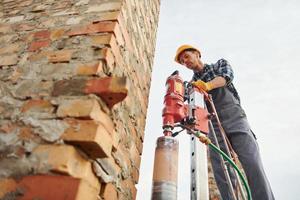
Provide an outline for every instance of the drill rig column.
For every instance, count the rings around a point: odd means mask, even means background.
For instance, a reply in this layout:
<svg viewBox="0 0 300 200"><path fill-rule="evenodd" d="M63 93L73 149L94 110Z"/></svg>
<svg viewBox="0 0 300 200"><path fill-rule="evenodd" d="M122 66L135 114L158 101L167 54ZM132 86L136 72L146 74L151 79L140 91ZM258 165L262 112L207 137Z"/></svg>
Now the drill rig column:
<svg viewBox="0 0 300 200"><path fill-rule="evenodd" d="M184 90L183 81L179 75L177 70L168 77L166 84L166 94L164 98L164 106L162 115L163 119L163 130L164 136L158 138L155 153L154 168L153 175L152 196L152 200L177 200L177 187L178 165L178 142L172 135L172 130L174 129L175 123L179 122L187 116L187 110L184 104Z"/></svg>

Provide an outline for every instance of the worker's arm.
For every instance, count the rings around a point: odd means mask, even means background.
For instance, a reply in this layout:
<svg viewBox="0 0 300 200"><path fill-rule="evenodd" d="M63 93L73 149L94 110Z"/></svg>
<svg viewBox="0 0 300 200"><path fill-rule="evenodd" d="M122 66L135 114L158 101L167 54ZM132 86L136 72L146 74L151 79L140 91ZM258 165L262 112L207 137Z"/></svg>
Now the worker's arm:
<svg viewBox="0 0 300 200"><path fill-rule="evenodd" d="M194 80L196 79L196 81L192 83L199 88L200 88L206 91L209 91L213 89L223 87L227 84L228 84L232 81L234 77L232 69L228 62L224 59L219 59L216 64L213 65L213 69L215 76L212 80L211 78L208 82L205 82L196 78L195 77Z"/></svg>
<svg viewBox="0 0 300 200"><path fill-rule="evenodd" d="M210 90L217 88L222 87L226 85L226 80L225 78L221 76L218 76L216 77L210 81L206 83L208 83L211 87Z"/></svg>

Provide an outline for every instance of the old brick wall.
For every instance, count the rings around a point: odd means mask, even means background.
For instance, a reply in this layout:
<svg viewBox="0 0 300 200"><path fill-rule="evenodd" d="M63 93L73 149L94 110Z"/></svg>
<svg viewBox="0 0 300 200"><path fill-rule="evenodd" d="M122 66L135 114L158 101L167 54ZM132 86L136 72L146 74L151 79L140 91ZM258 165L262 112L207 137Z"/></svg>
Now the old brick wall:
<svg viewBox="0 0 300 200"><path fill-rule="evenodd" d="M125 0L1 0L0 7L0 199L87 199L135 199L141 158L145 123L159 11L159 0L149 1Z"/></svg>

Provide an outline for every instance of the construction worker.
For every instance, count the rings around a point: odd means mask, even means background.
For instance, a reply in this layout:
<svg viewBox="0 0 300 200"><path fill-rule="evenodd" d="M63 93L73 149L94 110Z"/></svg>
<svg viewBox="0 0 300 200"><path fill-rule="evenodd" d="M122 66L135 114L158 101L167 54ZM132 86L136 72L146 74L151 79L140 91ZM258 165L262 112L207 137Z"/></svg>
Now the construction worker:
<svg viewBox="0 0 300 200"><path fill-rule="evenodd" d="M228 138L242 165L247 177L253 200L273 200L274 196L264 171L255 135L251 130L244 111L241 106L239 96L232 82L234 75L231 67L225 59L218 60L215 64L204 64L201 59L201 52L192 46L188 45L182 45L177 50L175 58L176 62L186 67L194 72L193 79L193 84L201 88L211 94L219 118ZM210 150L210 155L214 173L215 179L223 200L229 200L234 199L228 185L221 163L220 156ZM221 149L225 151L224 141L222 140L216 120L212 120L213 126L219 142ZM209 134L210 138L213 134Z"/></svg>

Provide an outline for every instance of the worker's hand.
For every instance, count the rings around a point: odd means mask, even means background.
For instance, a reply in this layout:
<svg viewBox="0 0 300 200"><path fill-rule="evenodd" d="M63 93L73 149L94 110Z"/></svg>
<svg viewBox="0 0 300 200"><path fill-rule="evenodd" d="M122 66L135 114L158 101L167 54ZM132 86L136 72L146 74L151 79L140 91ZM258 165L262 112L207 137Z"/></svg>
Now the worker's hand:
<svg viewBox="0 0 300 200"><path fill-rule="evenodd" d="M193 85L197 87L202 89L207 92L208 91L212 90L213 88L212 84L208 82L207 83L201 80L197 80L199 81L192 82Z"/></svg>

